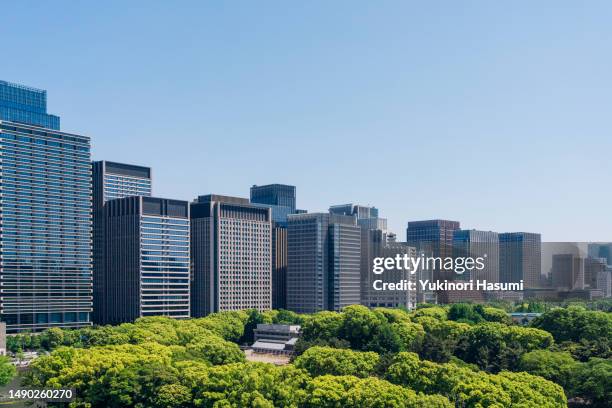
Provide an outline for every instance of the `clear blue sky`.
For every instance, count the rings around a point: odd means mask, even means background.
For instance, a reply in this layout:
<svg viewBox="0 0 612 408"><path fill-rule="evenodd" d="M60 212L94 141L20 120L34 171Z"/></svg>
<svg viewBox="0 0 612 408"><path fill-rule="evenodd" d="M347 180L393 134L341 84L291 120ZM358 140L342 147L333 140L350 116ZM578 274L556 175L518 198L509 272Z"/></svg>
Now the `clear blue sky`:
<svg viewBox="0 0 612 408"><path fill-rule="evenodd" d="M542 232L544 240L612 240L612 1L540 1L536 2L464 1L352 1L80 2L5 2L2 6L0 79L48 89L49 111L62 117L62 129L92 136L94 158L153 166L155 195L185 199L210 192L246 196L251 184L284 183L297 185L298 207L313 211L348 202L376 205L402 239L407 220L446 218L460 220L463 227L489 230Z"/></svg>

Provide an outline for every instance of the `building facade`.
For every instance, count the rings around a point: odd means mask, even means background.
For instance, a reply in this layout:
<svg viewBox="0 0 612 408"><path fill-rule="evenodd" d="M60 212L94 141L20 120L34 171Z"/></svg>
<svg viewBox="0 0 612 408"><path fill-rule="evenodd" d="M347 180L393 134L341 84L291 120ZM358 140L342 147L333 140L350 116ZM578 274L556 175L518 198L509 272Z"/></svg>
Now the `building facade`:
<svg viewBox="0 0 612 408"><path fill-rule="evenodd" d="M97 161L92 163L93 195L93 289L94 296L93 322L99 324L105 324L108 320L105 307L105 299L104 295L106 283L105 256L105 215L104 204L110 200L134 196L141 196L150 197L152 193L152 187L151 168L107 161Z"/></svg>
<svg viewBox="0 0 612 408"><path fill-rule="evenodd" d="M0 120L36 126L54 130L60 130L60 117L47 113L47 94L45 90L28 87L23 85L0 81Z"/></svg>
<svg viewBox="0 0 612 408"><path fill-rule="evenodd" d="M138 196L109 200L104 207L105 213L105 256L106 282L103 295L107 323L114 324L133 321L139 317L160 315L176 318L186 318L190 316L190 230L189 203L185 201Z"/></svg>
<svg viewBox="0 0 612 408"><path fill-rule="evenodd" d="M271 215L273 223L272 236L272 301L274 309L282 309L286 308L286 281L287 259L287 220L289 215L297 213L296 206L296 190L295 186L279 184L272 184L260 186L252 186L250 192L250 200L253 205L271 209Z"/></svg>
<svg viewBox="0 0 612 408"><path fill-rule="evenodd" d="M250 199L252 203L267 204L273 206L285 207L290 210L289 214L295 213L296 209L296 188L295 186L280 184L270 184L261 186L253 185L250 190Z"/></svg>
<svg viewBox="0 0 612 408"><path fill-rule="evenodd" d="M0 121L0 153L2 158L0 178L1 212L0 295L0 312L7 325L7 333L13 333L26 330L37 331L52 327L81 327L91 324L92 300L92 246L90 138L86 136L12 122Z"/></svg>
<svg viewBox="0 0 612 408"><path fill-rule="evenodd" d="M460 223L456 221L435 219L435 220L412 221L408 223L406 234L406 241L408 245L415 248L418 255L424 254L425 256L438 257L453 257L453 235L455 231L460 229ZM429 291L423 292L420 285L418 285L417 298L419 302L426 302L435 303L437 302L446 303L450 301L446 292L433 292ZM436 269L431 270L420 270L417 279L435 281L454 278L454 273Z"/></svg>
<svg viewBox="0 0 612 408"><path fill-rule="evenodd" d="M385 258L394 258L398 255L412 257L416 257L416 249L403 242L396 242L393 235L389 237L387 233L377 229L361 228L361 282L361 303L368 307L376 307L405 308L409 310L416 308L417 300L417 290L409 290L407 286L405 290L377 290L383 283L403 283L408 286L408 281L416 289L418 272L400 268L387 269L381 274L373 274L373 266L374 258L380 257Z"/></svg>
<svg viewBox="0 0 612 408"><path fill-rule="evenodd" d="M272 309L287 309L286 288L287 258L287 228L282 226L274 225L272 229Z"/></svg>
<svg viewBox="0 0 612 408"><path fill-rule="evenodd" d="M252 309L267 310L272 307L272 229L271 210L250 204L248 199L216 195L199 196L191 205L192 257L192 312L194 317L200 317L218 311Z"/></svg>
<svg viewBox="0 0 612 408"><path fill-rule="evenodd" d="M506 282L511 283L523 280L524 288L532 289L540 287L542 258L541 238L540 234L521 232L499 233L500 280L502 282Z"/></svg>
<svg viewBox="0 0 612 408"><path fill-rule="evenodd" d="M552 287L557 290L561 291L582 290L585 288L584 275L584 259L583 257L567 253L569 254L556 254L552 255L552 267L551 271L552 277Z"/></svg>
<svg viewBox="0 0 612 408"><path fill-rule="evenodd" d="M287 273L287 309L302 313L311 313L323 310L340 310L344 307L353 304L359 304L361 288L360 281L361 232L355 217L325 213L291 214L288 219L287 244L288 248Z"/></svg>

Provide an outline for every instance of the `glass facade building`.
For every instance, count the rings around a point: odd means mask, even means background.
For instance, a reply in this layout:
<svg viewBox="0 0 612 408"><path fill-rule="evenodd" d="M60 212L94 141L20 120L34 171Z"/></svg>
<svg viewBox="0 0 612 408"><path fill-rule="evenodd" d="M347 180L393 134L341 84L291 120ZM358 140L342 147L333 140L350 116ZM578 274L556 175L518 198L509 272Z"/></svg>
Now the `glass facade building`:
<svg viewBox="0 0 612 408"><path fill-rule="evenodd" d="M312 313L324 310L340 311L345 306L360 303L361 299L361 228L356 224L356 217L325 213L310 213L289 215L287 231L287 309L300 313Z"/></svg>
<svg viewBox="0 0 612 408"><path fill-rule="evenodd" d="M4 81L0 81L0 120L9 121L37 126L55 130L60 130L60 117L47 113L47 98L46 91Z"/></svg>
<svg viewBox="0 0 612 408"><path fill-rule="evenodd" d="M139 317L160 315L178 318L186 318L190 316L190 235L189 204L185 201L173 200L150 197L135 196L107 201L105 208L105 252L106 284L104 296L107 316L107 323L114 324L133 321Z"/></svg>
<svg viewBox="0 0 612 408"><path fill-rule="evenodd" d="M93 320L95 324L106 324L108 320L106 305L108 304L105 293L106 287L105 252L105 219L104 204L110 200L134 196L143 196L150 197L152 193L151 169L147 167L107 161L97 161L92 163L93 185L93 229L94 233L93 248L94 259L93 271L94 297Z"/></svg>
<svg viewBox="0 0 612 408"><path fill-rule="evenodd" d="M7 332L12 333L26 330L37 331L52 327L79 327L91 324L90 315L92 311L92 238L90 141L89 137L12 122L0 121L0 192L1 226L0 273L0 316L7 325ZM32 90L32 97L38 95L38 99L30 102L41 105L40 95Z"/></svg>
<svg viewBox="0 0 612 408"><path fill-rule="evenodd" d="M295 213L296 207L296 190L295 186L280 184L271 184L260 186L254 185L251 187L250 194L251 202L254 203L267 204L275 206L287 207L291 209L291 213Z"/></svg>
<svg viewBox="0 0 612 408"><path fill-rule="evenodd" d="M541 265L542 250L541 245L541 235L536 233L517 232L499 233L500 275L500 282L515 282L524 281L524 287L529 289L540 287Z"/></svg>

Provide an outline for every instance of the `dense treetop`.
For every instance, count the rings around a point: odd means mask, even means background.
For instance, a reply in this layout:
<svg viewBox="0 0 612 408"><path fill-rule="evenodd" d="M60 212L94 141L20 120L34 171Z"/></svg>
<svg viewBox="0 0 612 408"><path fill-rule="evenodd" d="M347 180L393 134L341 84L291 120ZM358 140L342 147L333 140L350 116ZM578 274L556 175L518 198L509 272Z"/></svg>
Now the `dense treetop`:
<svg viewBox="0 0 612 408"><path fill-rule="evenodd" d="M51 354L35 359L26 377L26 386L75 388L79 399L72 406L105 407L356 407L565 407L569 401L603 408L612 398L612 361L609 357L610 313L572 305L565 308L551 308L528 327L513 324L504 310L489 306L462 304L445 307L429 305L410 312L404 310L350 306L339 313L326 311L304 316L286 311L258 312L254 310L216 313L200 319L177 320L161 317L141 318L134 323L74 330L51 329L39 335L23 335L12 337L9 346L13 351L30 348L49 350ZM297 354L291 364L281 367L268 364L247 362L239 346L253 341L253 330L258 323L302 324L302 336L296 345Z"/></svg>

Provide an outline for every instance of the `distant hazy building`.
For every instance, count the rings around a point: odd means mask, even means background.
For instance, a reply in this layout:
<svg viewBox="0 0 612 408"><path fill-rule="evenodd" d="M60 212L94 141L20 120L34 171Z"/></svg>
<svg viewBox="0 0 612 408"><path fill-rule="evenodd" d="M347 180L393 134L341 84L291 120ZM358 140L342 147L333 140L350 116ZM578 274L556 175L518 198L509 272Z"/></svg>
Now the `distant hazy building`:
<svg viewBox="0 0 612 408"><path fill-rule="evenodd" d="M600 273L604 273L607 269L607 260L604 258L594 258L589 256L584 259L584 282L585 288L598 289L597 284L598 277Z"/></svg>
<svg viewBox="0 0 612 408"><path fill-rule="evenodd" d="M535 288L540 287L542 257L541 240L541 234L520 232L499 233L500 281L510 283L524 281L524 288Z"/></svg>
<svg viewBox="0 0 612 408"><path fill-rule="evenodd" d="M552 287L557 290L571 291L572 290L581 290L585 288L584 277L584 258L573 254L554 254L552 257L552 267L551 271L552 277Z"/></svg>
<svg viewBox="0 0 612 408"><path fill-rule="evenodd" d="M216 195L205 195L197 198L191 205L192 283L192 311L194 317L201 317L213 312L221 311L250 309L267 310L272 307L272 229L271 210L250 204L249 199Z"/></svg>
<svg viewBox="0 0 612 408"><path fill-rule="evenodd" d="M357 223L360 227L372 230L379 229L377 230L387 231L387 219L379 217L379 212L376 207L353 204L345 204L341 205L337 205L329 207L329 212L332 214L354 216L357 218Z"/></svg>
<svg viewBox="0 0 612 408"><path fill-rule="evenodd" d="M139 317L160 315L178 318L190 317L190 256L189 203L184 201L137 196L107 201L105 208L105 248L106 285L104 289L104 300L107 322L113 324L133 321Z"/></svg>
<svg viewBox="0 0 612 408"><path fill-rule="evenodd" d="M324 213L289 215L288 223L287 309L302 313L311 313L323 310L333 310L337 311L346 306L360 303L360 249L361 230L353 216L348 216Z"/></svg>
<svg viewBox="0 0 612 408"><path fill-rule="evenodd" d="M607 265L612 265L612 243L592 243L588 245L588 255L593 258L604 258Z"/></svg>
<svg viewBox="0 0 612 408"><path fill-rule="evenodd" d="M96 161L92 163L93 211L93 276L94 298L93 319L94 323L103 324L107 322L105 303L106 302L105 293L106 272L104 264L105 260L105 217L104 204L109 200L134 196L151 196L152 185L150 168L146 167L107 161Z"/></svg>
<svg viewBox="0 0 612 408"><path fill-rule="evenodd" d="M604 297L608 298L612 297L612 266L607 266L605 271L598 274L597 279L597 283L596 285L597 289L601 290Z"/></svg>
<svg viewBox="0 0 612 408"><path fill-rule="evenodd" d="M59 131L59 117L46 113L46 91L0 81L0 248L0 319L6 323L7 332L39 331L52 327L74 328L91 325L92 299L92 246L90 137Z"/></svg>

